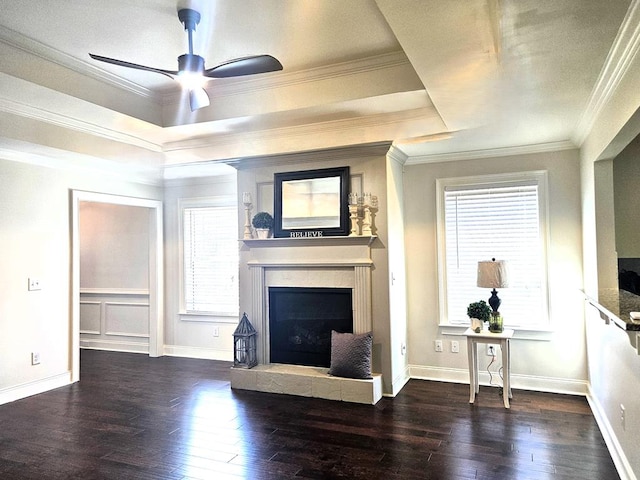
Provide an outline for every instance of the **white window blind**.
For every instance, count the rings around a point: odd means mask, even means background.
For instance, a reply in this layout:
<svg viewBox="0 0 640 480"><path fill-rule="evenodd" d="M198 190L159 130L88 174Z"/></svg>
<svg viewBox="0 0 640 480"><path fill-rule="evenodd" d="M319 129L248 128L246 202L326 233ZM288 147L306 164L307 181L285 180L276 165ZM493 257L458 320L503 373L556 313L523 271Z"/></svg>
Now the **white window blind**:
<svg viewBox="0 0 640 480"><path fill-rule="evenodd" d="M237 211L235 206L199 206L182 208L183 218L184 310L189 313L206 313L224 316L237 316L239 307L238 280L239 250L237 238Z"/></svg>
<svg viewBox="0 0 640 480"><path fill-rule="evenodd" d="M445 314L449 324L469 325L469 319L465 313L470 302L481 300L488 301L490 289L476 287L477 263L481 260L506 260L508 267L509 287L497 291L502 303L499 309L507 326L516 326L534 328L544 326L548 321L546 302L546 264L544 243L541 228L540 187L538 179L534 180L477 185L455 185L445 186L442 192L444 239L444 268L445 296L444 300Z"/></svg>

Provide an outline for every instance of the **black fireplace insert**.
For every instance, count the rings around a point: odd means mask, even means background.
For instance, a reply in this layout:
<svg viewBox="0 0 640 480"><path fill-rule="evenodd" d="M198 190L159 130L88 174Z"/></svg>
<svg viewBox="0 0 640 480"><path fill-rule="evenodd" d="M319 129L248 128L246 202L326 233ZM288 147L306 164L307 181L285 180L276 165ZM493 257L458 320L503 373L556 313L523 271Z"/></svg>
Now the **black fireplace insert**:
<svg viewBox="0 0 640 480"><path fill-rule="evenodd" d="M330 367L331 339L331 330L345 333L353 333L352 289L348 288L300 287L269 287L269 316L270 362L299 365Z"/></svg>

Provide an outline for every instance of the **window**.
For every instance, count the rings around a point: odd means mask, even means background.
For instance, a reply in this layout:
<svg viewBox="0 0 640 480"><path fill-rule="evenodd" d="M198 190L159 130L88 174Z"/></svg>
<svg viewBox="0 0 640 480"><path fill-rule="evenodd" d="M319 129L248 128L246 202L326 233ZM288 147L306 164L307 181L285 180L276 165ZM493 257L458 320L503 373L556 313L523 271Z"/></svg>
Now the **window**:
<svg viewBox="0 0 640 480"><path fill-rule="evenodd" d="M478 261L494 259L508 261L509 287L499 290L498 294L502 301L500 308L506 326L533 330L548 328L548 311L546 271L546 172L531 172L520 174L438 180L438 239L441 324L468 326L469 322L466 312L469 303L480 300L489 300L490 290L476 286Z"/></svg>
<svg viewBox="0 0 640 480"><path fill-rule="evenodd" d="M182 271L183 275L182 288L182 312L189 314L198 314L212 316L232 316L237 321L239 306L239 287L238 283L239 255L237 216L237 207L232 198L218 197L214 198L182 200L180 209L182 216Z"/></svg>

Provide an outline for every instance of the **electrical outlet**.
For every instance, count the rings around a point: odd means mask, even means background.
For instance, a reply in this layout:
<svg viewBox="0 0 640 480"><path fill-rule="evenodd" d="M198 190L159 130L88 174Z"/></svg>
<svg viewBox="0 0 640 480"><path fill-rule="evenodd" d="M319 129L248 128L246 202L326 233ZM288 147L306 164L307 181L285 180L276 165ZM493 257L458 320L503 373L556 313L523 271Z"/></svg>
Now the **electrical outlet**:
<svg viewBox="0 0 640 480"><path fill-rule="evenodd" d="M32 352L31 355L31 364L34 365L39 365L40 363L40 353L38 352Z"/></svg>
<svg viewBox="0 0 640 480"><path fill-rule="evenodd" d="M443 352L443 344L442 340L435 340L435 351L438 352Z"/></svg>
<svg viewBox="0 0 640 480"><path fill-rule="evenodd" d="M459 353L459 341L457 341L453 340L455 341L451 341L451 352L454 353Z"/></svg>
<svg viewBox="0 0 640 480"><path fill-rule="evenodd" d="M218 326L214 326L213 329L213 336L215 337L219 337L220 331L219 333L219 328Z"/></svg>
<svg viewBox="0 0 640 480"><path fill-rule="evenodd" d="M404 342L402 342L401 345L401 355L403 355L403 357L406 353L406 346Z"/></svg>
<svg viewBox="0 0 640 480"><path fill-rule="evenodd" d="M623 404L620 404L620 420L623 430L626 430L626 424L625 426L626 420L626 413L625 408Z"/></svg>
<svg viewBox="0 0 640 480"><path fill-rule="evenodd" d="M39 280L35 278L29 278L28 281L28 290L31 291L36 291L41 290L41 286Z"/></svg>
<svg viewBox="0 0 640 480"><path fill-rule="evenodd" d="M486 354L488 356L497 356L499 351L498 346L497 344L486 344L486 349L487 347Z"/></svg>

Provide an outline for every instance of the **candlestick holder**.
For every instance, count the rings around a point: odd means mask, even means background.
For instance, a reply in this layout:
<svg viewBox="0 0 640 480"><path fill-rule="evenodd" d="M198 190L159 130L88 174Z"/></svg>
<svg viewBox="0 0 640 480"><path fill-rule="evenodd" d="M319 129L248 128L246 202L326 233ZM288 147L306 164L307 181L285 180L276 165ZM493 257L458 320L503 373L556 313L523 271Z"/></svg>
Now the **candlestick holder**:
<svg viewBox="0 0 640 480"><path fill-rule="evenodd" d="M377 229L375 225L375 217L378 210L378 199L376 195L372 195L370 200L369 209L368 207L369 212L369 216L370 222L369 227L372 235L377 235Z"/></svg>
<svg viewBox="0 0 640 480"><path fill-rule="evenodd" d="M349 236L359 236L359 225L358 208L357 204L350 204L349 207L350 218L351 224L351 228Z"/></svg>
<svg viewBox="0 0 640 480"><path fill-rule="evenodd" d="M243 239L252 239L253 237L251 226L251 212L252 204L250 196L243 195L243 202L245 209L245 217L244 232Z"/></svg>

